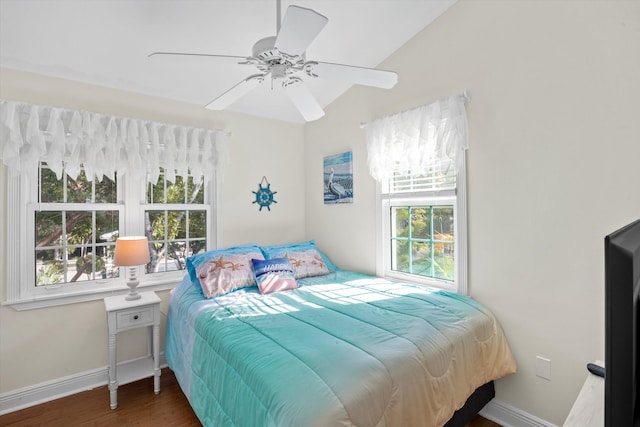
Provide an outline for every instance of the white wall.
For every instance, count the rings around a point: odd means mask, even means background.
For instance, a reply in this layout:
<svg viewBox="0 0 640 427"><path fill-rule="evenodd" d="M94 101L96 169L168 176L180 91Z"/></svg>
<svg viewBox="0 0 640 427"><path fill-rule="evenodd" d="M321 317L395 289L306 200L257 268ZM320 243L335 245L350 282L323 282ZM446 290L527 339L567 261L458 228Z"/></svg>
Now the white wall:
<svg viewBox="0 0 640 427"><path fill-rule="evenodd" d="M399 72L399 84L389 91L355 87L328 109L326 117L305 127L307 236L314 238L339 267L375 272L375 184L367 172L364 132L358 124L467 90L472 94L467 109L470 128L470 147L468 156L470 295L490 307L501 321L518 362L518 373L497 382L497 397L503 402L561 426L586 376L585 363L604 358L603 281L603 239L606 234L640 216L640 108L640 1L460 1L380 66ZM354 205L322 205L322 156L353 150L354 166ZM535 355L551 358L551 382L535 376Z"/></svg>
<svg viewBox="0 0 640 427"><path fill-rule="evenodd" d="M585 363L603 357L603 235L640 216L640 123L637 119L640 91L640 1L466 1L462 0L381 65L400 72L399 84L391 91L355 87L328 108L326 117L303 127L226 113L212 113L195 106L0 69L0 97L201 127L231 130L230 157L222 193L222 244L286 242L312 237L340 267L375 272L375 186L367 171L364 135L358 124L468 89L472 95L468 108L471 147L468 154L470 294L492 309L502 323L519 364L518 373L497 383L498 399L551 422L561 425L586 375ZM106 365L106 323L101 301L19 313L8 307L0 307L0 393ZM354 153L354 204L325 206L322 201L322 157L350 150ZM263 174L278 193L271 212L261 212L250 202ZM536 354L552 360L551 382L534 376ZM5 223L0 221L0 265L6 265ZM0 213L5 210L3 173L0 169ZM139 336L124 336L125 344L133 344ZM162 311L166 313L167 294L163 293ZM0 286L6 288L2 274Z"/></svg>
<svg viewBox="0 0 640 427"><path fill-rule="evenodd" d="M303 157L303 126L253 118L233 113L215 113L198 106L145 96L0 68L0 98L150 120L211 129L224 129L231 132L226 169L221 186L221 232L222 246L244 243L272 244L303 240L305 236L305 208L302 196L304 190L303 180L297 178L303 176L303 163L289 160ZM0 306L0 394L48 381L107 366L106 314L102 300L50 308L19 312L8 306ZM134 330L119 336L119 358L124 361L145 353L146 343L143 330ZM7 247L6 240L6 167L0 166L0 246L0 271L5 271ZM265 209L260 212L253 200L262 176L266 176L277 193L270 212ZM161 312L167 312L168 292L162 292ZM0 285L4 296L6 292L6 274L0 274ZM161 334L164 339L164 313Z"/></svg>

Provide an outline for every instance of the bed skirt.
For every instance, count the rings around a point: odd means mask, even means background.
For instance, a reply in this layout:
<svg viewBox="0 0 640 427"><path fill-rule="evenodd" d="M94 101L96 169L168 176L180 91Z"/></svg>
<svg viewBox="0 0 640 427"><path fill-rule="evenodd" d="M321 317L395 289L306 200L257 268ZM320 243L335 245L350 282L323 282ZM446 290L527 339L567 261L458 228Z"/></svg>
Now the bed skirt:
<svg viewBox="0 0 640 427"><path fill-rule="evenodd" d="M444 427L463 427L469 423L479 412L485 405L495 397L494 381L491 381L477 388L474 392L467 400L464 406L456 411L451 419L446 423Z"/></svg>

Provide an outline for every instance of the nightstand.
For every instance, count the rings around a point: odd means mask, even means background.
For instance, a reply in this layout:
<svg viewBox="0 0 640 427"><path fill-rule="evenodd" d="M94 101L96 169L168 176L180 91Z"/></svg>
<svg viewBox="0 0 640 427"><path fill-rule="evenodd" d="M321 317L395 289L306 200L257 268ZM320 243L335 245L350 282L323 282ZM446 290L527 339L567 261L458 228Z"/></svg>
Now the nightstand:
<svg viewBox="0 0 640 427"><path fill-rule="evenodd" d="M588 373L584 384L576 399L572 408L562 427L602 427L604 424L604 407L605 403L604 392L604 378L590 373ZM605 366L602 361L596 361L595 363L601 366Z"/></svg>
<svg viewBox="0 0 640 427"><path fill-rule="evenodd" d="M125 299L125 295L104 298L104 302L107 315L108 325L109 388L111 409L117 408L117 389L120 384L124 384L148 377L154 376L154 391L157 395L160 391L159 346L160 314L160 298L153 292L143 292L140 299L129 301ZM116 355L116 337L118 332L141 327L149 328L148 355L130 362L117 364Z"/></svg>

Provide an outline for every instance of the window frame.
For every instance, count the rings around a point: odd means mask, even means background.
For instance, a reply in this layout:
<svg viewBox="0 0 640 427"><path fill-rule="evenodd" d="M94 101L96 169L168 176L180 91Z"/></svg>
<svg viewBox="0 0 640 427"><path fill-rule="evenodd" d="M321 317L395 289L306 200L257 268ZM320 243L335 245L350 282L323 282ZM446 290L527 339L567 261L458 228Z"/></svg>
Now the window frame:
<svg viewBox="0 0 640 427"><path fill-rule="evenodd" d="M449 290L463 294L467 294L468 290L467 279L467 219L466 186L466 153L462 151L456 174L456 189L429 190L401 193L391 193L385 190L389 184L376 182L376 275L381 277ZM429 277L392 270L391 245L391 206L435 206L437 205L454 205L454 263L455 278L453 282Z"/></svg>
<svg viewBox="0 0 640 427"><path fill-rule="evenodd" d="M165 173L161 172L158 179L162 181L163 188L162 193L165 202L157 202L153 200L153 193L155 184L146 183L142 213L143 217L143 226L146 231L146 219L150 212L160 212L164 214L165 226L169 212L184 212L188 217L190 212L205 212L205 223L208 224L211 218L210 213L211 204L209 202L211 196L207 192L207 188L210 184L206 183L206 177L203 177L203 199L201 203L191 203L187 200L190 177L183 177L181 180L184 185L184 198L179 202L166 202L168 182ZM208 235L210 227L205 227L205 235L203 238L195 237L192 238L189 234L190 227L187 225L185 238L167 240L166 227L162 242L168 245L177 241L184 241L187 245L191 242L205 240L205 250L207 250L206 242L209 242ZM158 273L166 273L171 270L166 269L168 265L165 254L165 270L155 272ZM151 237L149 240L150 245L156 244L161 240L155 240ZM184 271L186 271L186 257L185 260L185 267ZM195 184L191 178L192 185L196 185ZM177 177L175 185L180 177ZM145 273L148 274L156 274L154 273Z"/></svg>
<svg viewBox="0 0 640 427"><path fill-rule="evenodd" d="M6 291L2 305L9 305L18 310L27 310L102 299L110 295L126 294L130 289L126 286L126 272L122 266L118 278L87 281L57 285L35 286L34 219L34 213L38 207L38 182L33 183L25 174L13 174L4 166L0 172L5 174L7 193L5 201L7 215L6 222L6 257L7 261L6 276ZM144 235L144 210L150 207L157 208L159 204L148 204L146 198L146 180L142 178L132 182L132 177L118 177L118 199L116 204L109 204L109 208L121 210L120 235ZM219 192L217 175L213 173L210 177L205 176L206 183L204 197L207 226L206 237L208 250L219 246ZM140 291L156 291L172 289L180 283L187 272L183 270L145 274L145 266L140 266L138 272L140 283L138 287ZM173 209L171 204L162 204L169 210ZM82 203L69 205L78 207Z"/></svg>
<svg viewBox="0 0 640 427"><path fill-rule="evenodd" d="M65 212L74 211L89 211L93 212L108 211L118 211L119 215L119 223L123 221L124 217L124 206L120 204L104 203L106 204L90 203L85 204L79 203L47 203L49 209L41 210L41 205L37 203L27 203L27 216L24 218L34 218L37 211L44 212L50 211L55 212L61 211ZM74 282L68 282L57 284L43 285L37 288L49 287L53 289L64 286L69 291L77 290L81 289L86 282L102 283L106 281L110 281L113 279L97 279L93 280L85 280ZM23 222L33 224L33 227L26 226L26 232L25 247L27 242L35 242L35 221L26 220ZM26 273L26 282L35 284L37 280L35 268L27 268ZM33 267L35 263L35 257L32 252L31 259L27 261ZM35 291L34 295L41 293L46 293L42 291ZM68 245L63 245L62 249L66 250Z"/></svg>
<svg viewBox="0 0 640 427"><path fill-rule="evenodd" d="M156 203L154 204L146 204L143 214L144 215L149 212L160 212L164 213L176 211L187 212L198 212L205 211L206 220L208 221L210 217L210 206L207 204L161 204ZM166 243L173 243L177 240L179 241L184 240L188 243L190 242L203 240L200 238L191 238L188 234L184 239L162 240ZM163 271L159 271L155 273L145 273L148 274L167 273L172 270L165 270ZM152 244L159 242L161 240L150 240L149 243ZM205 234L204 241L208 241ZM167 264L165 256L165 269ZM184 270L176 270L179 271L186 271L186 266Z"/></svg>

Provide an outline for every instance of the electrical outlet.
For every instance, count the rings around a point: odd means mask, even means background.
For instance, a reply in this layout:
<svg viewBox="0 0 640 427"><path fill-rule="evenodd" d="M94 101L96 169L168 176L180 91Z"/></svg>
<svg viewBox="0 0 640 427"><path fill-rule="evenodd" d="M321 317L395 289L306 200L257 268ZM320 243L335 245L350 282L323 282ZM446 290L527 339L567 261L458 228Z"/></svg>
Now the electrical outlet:
<svg viewBox="0 0 640 427"><path fill-rule="evenodd" d="M550 359L540 356L536 356L536 375L547 380L551 380L551 363Z"/></svg>

